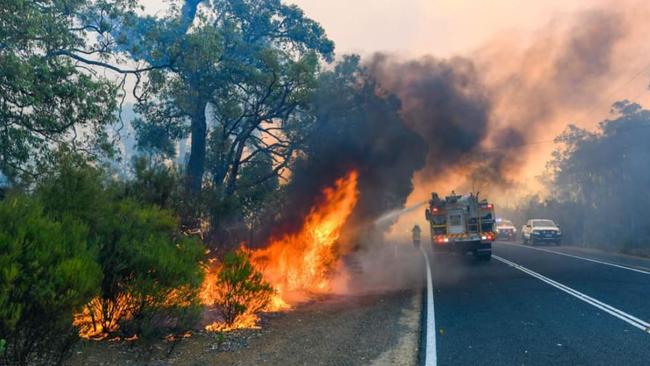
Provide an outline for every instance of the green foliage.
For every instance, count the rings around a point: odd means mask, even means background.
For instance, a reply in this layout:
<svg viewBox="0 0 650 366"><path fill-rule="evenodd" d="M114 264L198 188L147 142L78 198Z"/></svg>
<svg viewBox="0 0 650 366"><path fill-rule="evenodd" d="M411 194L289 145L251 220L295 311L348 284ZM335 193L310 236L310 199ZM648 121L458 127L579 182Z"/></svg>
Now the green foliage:
<svg viewBox="0 0 650 366"><path fill-rule="evenodd" d="M76 337L76 331L72 325L72 313L77 311L98 292L101 270L94 260L94 254L90 249L86 239L87 230L83 225L68 219L57 222L46 216L40 203L34 199L23 196L12 196L0 202L0 339L8 340L4 360L9 364L24 365L33 362L52 363L57 363L66 352Z"/></svg>
<svg viewBox="0 0 650 366"><path fill-rule="evenodd" d="M225 256L217 278L217 287L220 292L218 296L217 304L221 310L224 320L227 325L233 325L242 315L249 314L255 314L267 307L273 294L273 288L263 278L262 273L257 270L251 263L248 253L242 250L235 252L229 252Z"/></svg>
<svg viewBox="0 0 650 366"><path fill-rule="evenodd" d="M229 145L212 171L213 187L226 195L234 195L245 150L261 152L280 160L289 160L293 151L286 125L297 108L305 105L315 85L320 58L332 60L334 46L318 23L306 17L298 7L284 5L281 1L217 0L209 3L196 18L188 3L168 19L151 21L148 26L134 30L145 38L152 49L150 62L155 62L155 55L165 58L171 55L175 60L173 69L152 71L147 88L154 97L138 104L138 111L146 117L146 123L138 123L142 141L151 141L150 134L164 136L156 148L165 152L168 139L185 137L187 132L191 133L193 146L187 170L189 187L195 194L201 189L206 165L206 143L209 135L208 126L214 125L219 134L212 134L213 145ZM282 140L267 144L269 140L260 138L266 135L273 136ZM279 122L275 129L263 125L270 121ZM187 25L193 22L196 26L190 29ZM214 123L207 123L206 114Z"/></svg>
<svg viewBox="0 0 650 366"><path fill-rule="evenodd" d="M89 8L97 3L77 0L69 1L35 1L8 0L0 2L0 98L0 153L0 171L12 179L28 178L50 160L53 148L67 146L90 152L110 152L111 148L104 128L115 120L116 88L106 79L96 76L79 66L79 60L75 55L91 52L99 55L105 51L90 41L90 32L96 28L73 27L72 24L79 25L86 24L97 26ZM119 1L107 7L115 9L123 2ZM81 135L80 130L87 131Z"/></svg>
<svg viewBox="0 0 650 366"><path fill-rule="evenodd" d="M256 154L243 165L238 181L238 188L235 194L224 197L223 192L219 187L211 186L210 196L205 201L213 229L212 233L216 238L210 242L226 248L244 241L255 242L255 236L265 229L267 223L272 222L277 213L280 202L284 197L284 192L281 188L278 176L274 171L273 160L265 154ZM210 160L214 158L214 154L209 154Z"/></svg>
<svg viewBox="0 0 650 366"><path fill-rule="evenodd" d="M123 201L112 205L110 214L102 224L95 242L99 247L99 261L102 265L104 275L100 299L103 318L103 327L110 330L111 326L123 320L115 317L126 317L133 320L134 332L145 336L155 329L154 322L162 316L161 312L167 312L195 304L197 292L201 284L203 273L198 263L203 259L203 247L198 242L178 234L178 223L169 212L152 207L143 207L133 201Z"/></svg>
<svg viewBox="0 0 650 366"><path fill-rule="evenodd" d="M166 165L157 163L152 164L145 158L136 158L133 165L134 171L134 179L126 183L126 196L138 201L144 204L155 205L161 208L172 209L179 200L180 177L173 167L167 167Z"/></svg>
<svg viewBox="0 0 650 366"><path fill-rule="evenodd" d="M102 269L102 278L99 295L87 308L87 320L81 324L83 334L97 336L119 330L122 322L131 322L123 327L124 332L143 334L161 324L172 324L175 310L184 311L196 304L196 294L201 283L203 274L200 266L204 249L200 243L181 234L177 220L169 210L123 197L121 190L106 180L101 170L88 165L70 156L63 158L57 172L46 178L38 190L38 194L43 197L47 211L59 218L73 218L87 225L89 229L88 240L97 254L97 260ZM151 195L150 200L166 204L168 197L156 193L146 180L142 179L144 186L135 184L136 192L146 192Z"/></svg>
<svg viewBox="0 0 650 366"><path fill-rule="evenodd" d="M66 217L72 217L87 225L91 236L95 234L104 213L104 209L108 203L109 198L106 193L102 180L103 172L99 169L89 164L87 160L73 153L62 151L57 154L57 163L53 170L43 177L36 191L48 214L58 219L62 219Z"/></svg>
<svg viewBox="0 0 650 366"><path fill-rule="evenodd" d="M150 123L138 118L132 122L133 127L136 132L137 141L136 148L140 151L152 157L165 158L175 158L176 152L173 139L177 136L173 131L170 131L171 127L160 124Z"/></svg>
<svg viewBox="0 0 650 366"><path fill-rule="evenodd" d="M650 137L650 112L639 105L628 101L621 101L613 105L613 119L602 122L596 134L571 125L557 139L564 147L554 153L554 158L549 164L548 188L551 195L545 199L534 197L521 204L518 210L523 220L527 217L543 217L553 219L561 226L565 240L571 244L599 246L630 251L647 248L650 240L650 227L646 218L647 208L650 204L650 196L644 193L650 182L650 175L647 165L650 147L647 142Z"/></svg>

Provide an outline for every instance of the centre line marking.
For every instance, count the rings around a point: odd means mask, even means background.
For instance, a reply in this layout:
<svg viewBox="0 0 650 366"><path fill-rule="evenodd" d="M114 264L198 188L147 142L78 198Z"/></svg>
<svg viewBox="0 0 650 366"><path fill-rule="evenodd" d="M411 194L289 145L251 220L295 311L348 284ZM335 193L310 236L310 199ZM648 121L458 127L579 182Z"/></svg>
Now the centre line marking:
<svg viewBox="0 0 650 366"><path fill-rule="evenodd" d="M574 258L605 265L636 272L644 274L650 275L650 271L648 271L632 267L621 265L616 264L593 259L579 256L551 250L526 246L507 243L499 243L499 244L523 248L540 251L563 256Z"/></svg>
<svg viewBox="0 0 650 366"><path fill-rule="evenodd" d="M420 246L420 251L424 257L426 265L427 285L427 316L425 348L425 366L437 366L436 339L436 332L435 319L433 291L432 276L429 258L427 252Z"/></svg>
<svg viewBox="0 0 650 366"><path fill-rule="evenodd" d="M540 274L525 267L493 254L492 258L496 259L508 265L542 281L567 293L587 303L598 308L603 311L622 320L631 325L647 333L650 333L650 323L637 318L616 308L591 297L576 290L551 279Z"/></svg>

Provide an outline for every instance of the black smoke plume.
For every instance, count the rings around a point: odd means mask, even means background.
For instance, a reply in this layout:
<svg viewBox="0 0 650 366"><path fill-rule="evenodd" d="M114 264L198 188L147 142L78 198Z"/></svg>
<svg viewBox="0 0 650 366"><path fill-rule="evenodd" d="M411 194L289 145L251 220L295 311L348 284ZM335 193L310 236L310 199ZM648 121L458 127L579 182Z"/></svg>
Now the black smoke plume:
<svg viewBox="0 0 650 366"><path fill-rule="evenodd" d="M403 61L385 54L375 54L368 62L369 71L378 81L381 87L398 96L402 103L401 114L407 126L421 136L427 144L426 166L422 172L424 178L434 180L452 170L464 169L470 181L489 181L495 184L508 185L505 172L513 158L507 150L496 148L486 148L483 144L488 136L494 133L496 146L508 146L520 144L524 141L523 136L514 129L507 127L491 132L491 102L489 92L483 84L474 64L471 60L458 57L446 60L427 57L419 60Z"/></svg>
<svg viewBox="0 0 650 366"><path fill-rule="evenodd" d="M359 199L350 227L364 227L385 212L402 207L413 189L412 178L415 172L423 167L426 154L426 146L422 138L406 126L399 114L400 104L399 99L389 93L379 93L375 79L360 65L358 57L350 56L337 65L335 69L322 75L319 89L314 99L312 115L314 116L302 156L293 167L291 183L287 186L289 202L283 211L287 213L279 230L285 231L300 224L322 190L354 168L359 174Z"/></svg>

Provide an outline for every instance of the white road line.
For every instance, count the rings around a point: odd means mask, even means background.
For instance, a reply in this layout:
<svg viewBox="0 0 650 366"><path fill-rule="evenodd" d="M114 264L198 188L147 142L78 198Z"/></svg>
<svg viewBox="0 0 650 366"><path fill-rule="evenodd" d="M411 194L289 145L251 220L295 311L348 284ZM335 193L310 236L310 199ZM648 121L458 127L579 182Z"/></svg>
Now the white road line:
<svg viewBox="0 0 650 366"><path fill-rule="evenodd" d="M633 271L639 273L650 275L650 271L642 270L637 268L611 263L579 256L551 250L526 246L507 243L498 243L500 244L530 249L564 256L587 261L605 265L627 270Z"/></svg>
<svg viewBox="0 0 650 366"><path fill-rule="evenodd" d="M574 289L553 280L529 269L518 264L498 256L494 255L492 257L523 272L532 276L550 285L559 289L612 315L645 332L650 334L650 323L642 320L631 315L580 292Z"/></svg>
<svg viewBox="0 0 650 366"><path fill-rule="evenodd" d="M426 262L427 280L427 315L426 334L425 363L426 366L437 366L436 338L436 331L434 305L432 276L429 258L427 252L420 246L420 250Z"/></svg>

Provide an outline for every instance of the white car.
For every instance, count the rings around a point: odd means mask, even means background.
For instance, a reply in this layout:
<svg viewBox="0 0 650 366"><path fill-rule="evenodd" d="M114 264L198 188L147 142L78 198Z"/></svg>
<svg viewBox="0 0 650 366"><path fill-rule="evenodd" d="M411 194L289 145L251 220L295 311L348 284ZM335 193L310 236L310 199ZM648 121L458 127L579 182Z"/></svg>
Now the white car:
<svg viewBox="0 0 650 366"><path fill-rule="evenodd" d="M522 228L522 240L523 244L528 244L535 245L541 243L551 243L556 245L560 245L562 240L562 233L558 225L553 220L545 219L530 219Z"/></svg>

